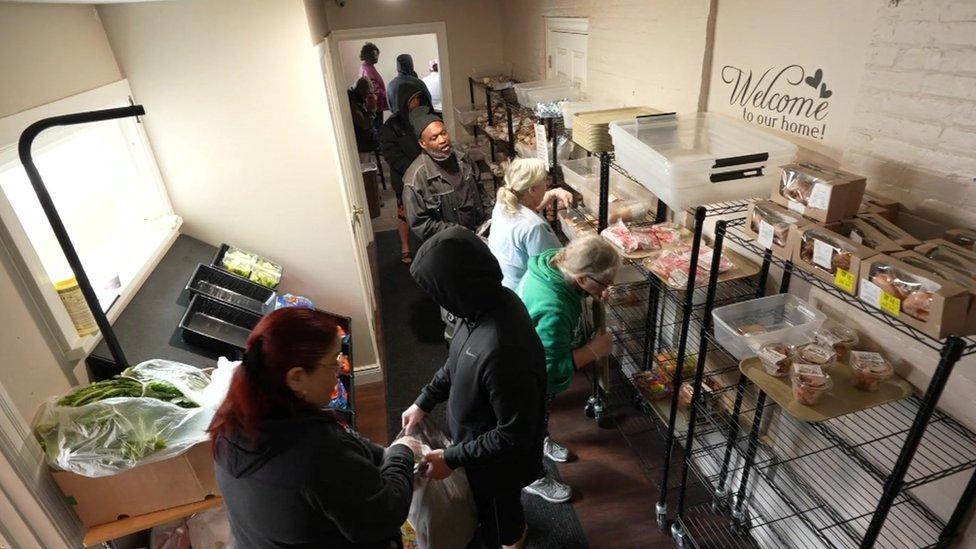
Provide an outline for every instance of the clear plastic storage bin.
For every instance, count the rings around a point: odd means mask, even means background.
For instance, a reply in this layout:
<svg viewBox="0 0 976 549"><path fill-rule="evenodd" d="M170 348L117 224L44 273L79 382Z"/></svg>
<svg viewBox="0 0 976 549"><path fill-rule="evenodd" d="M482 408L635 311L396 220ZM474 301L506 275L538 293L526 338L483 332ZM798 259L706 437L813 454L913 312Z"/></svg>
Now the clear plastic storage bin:
<svg viewBox="0 0 976 549"><path fill-rule="evenodd" d="M675 211L682 211L692 206L767 195L774 182L780 178L779 166L793 162L797 148L794 144L740 121L713 113L693 113L686 115L653 115L634 119L611 122L608 129L616 151L616 162Z"/></svg>
<svg viewBox="0 0 976 549"><path fill-rule="evenodd" d="M455 112L459 123L464 126L471 126L475 125L479 116L487 112L485 106L482 105L464 104L455 107Z"/></svg>
<svg viewBox="0 0 976 549"><path fill-rule="evenodd" d="M801 344L811 340L813 331L819 328L826 318L825 314L811 306L802 299L790 294L779 294L716 308L712 312L715 336L719 343L740 360L755 356L762 345L769 343L781 343L787 345Z"/></svg>
<svg viewBox="0 0 976 549"><path fill-rule="evenodd" d="M525 106L533 109L539 104L549 103L557 101L578 101L586 98L585 94L571 86L568 85L550 88L544 88L527 92L527 102L521 104Z"/></svg>
<svg viewBox="0 0 976 549"><path fill-rule="evenodd" d="M513 84L511 75L513 74L514 67L514 63L504 63L495 65L477 65L473 67L471 74L473 79L486 85L496 90L500 90L510 88Z"/></svg>
<svg viewBox="0 0 976 549"><path fill-rule="evenodd" d="M551 88L567 87L571 87L571 83L567 79L558 77L549 79L525 82L513 85L518 102L523 105L528 105L529 101L528 93L534 91Z"/></svg>
<svg viewBox="0 0 976 549"><path fill-rule="evenodd" d="M588 157L561 162L565 183L582 195L587 210L594 216L598 215L600 182L600 160L596 157ZM612 214L625 210L632 212L653 212L656 202L653 196L648 191L615 170L610 169L610 201L611 217L618 217Z"/></svg>

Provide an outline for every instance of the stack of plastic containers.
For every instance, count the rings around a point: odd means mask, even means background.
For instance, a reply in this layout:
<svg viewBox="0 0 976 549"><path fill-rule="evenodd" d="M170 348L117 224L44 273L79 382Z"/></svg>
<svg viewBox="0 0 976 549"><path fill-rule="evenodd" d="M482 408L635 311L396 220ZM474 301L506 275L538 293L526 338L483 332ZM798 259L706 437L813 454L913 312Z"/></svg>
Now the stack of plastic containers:
<svg viewBox="0 0 976 549"><path fill-rule="evenodd" d="M519 83L513 85L519 104L526 106L530 105L529 92L555 88L568 88L573 86L567 79L557 78Z"/></svg>
<svg viewBox="0 0 976 549"><path fill-rule="evenodd" d="M610 170L609 215L610 219L641 220L649 213L654 211L655 201L653 196L639 185L614 170ZM581 194L585 205L590 214L599 216L600 162L599 157L587 157L563 162L561 164L566 184Z"/></svg>
<svg viewBox="0 0 976 549"><path fill-rule="evenodd" d="M713 113L693 113L686 115L663 114L611 122L609 130L615 149L617 163L675 211L682 211L691 206L762 196L767 196L773 182L780 177L779 167L793 161L797 150L794 144L740 121Z"/></svg>
<svg viewBox="0 0 976 549"><path fill-rule="evenodd" d="M538 104L552 103L558 101L579 101L586 98L584 94L572 86L567 85L550 88L545 88L534 90L527 92L527 102L519 102L524 106L534 109Z"/></svg>

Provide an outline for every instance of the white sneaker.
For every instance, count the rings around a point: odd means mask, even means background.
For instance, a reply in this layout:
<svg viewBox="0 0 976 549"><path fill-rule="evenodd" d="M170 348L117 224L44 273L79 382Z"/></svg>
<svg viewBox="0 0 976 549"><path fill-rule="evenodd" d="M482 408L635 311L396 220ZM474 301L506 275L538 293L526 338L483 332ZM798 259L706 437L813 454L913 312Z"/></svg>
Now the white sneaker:
<svg viewBox="0 0 976 549"><path fill-rule="evenodd" d="M569 457L569 450L565 447L553 441L547 436L544 441L544 456L556 462L563 463L567 462Z"/></svg>
<svg viewBox="0 0 976 549"><path fill-rule="evenodd" d="M572 491L571 487L552 478L548 475L539 479L528 486L524 487L523 491L533 495L536 495L551 503L563 503L569 501L572 496Z"/></svg>

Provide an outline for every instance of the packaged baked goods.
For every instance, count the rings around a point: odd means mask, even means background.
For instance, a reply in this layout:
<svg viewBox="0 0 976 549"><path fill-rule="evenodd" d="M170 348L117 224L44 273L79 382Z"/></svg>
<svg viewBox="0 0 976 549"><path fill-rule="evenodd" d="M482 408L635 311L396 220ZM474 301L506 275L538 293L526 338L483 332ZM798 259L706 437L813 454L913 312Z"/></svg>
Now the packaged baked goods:
<svg viewBox="0 0 976 549"><path fill-rule="evenodd" d="M851 384L854 388L873 393L883 381L889 378L895 371L894 367L879 353L874 353L866 351L851 351L851 371L855 374L851 379Z"/></svg>
<svg viewBox="0 0 976 549"><path fill-rule="evenodd" d="M900 310L917 319L924 321L928 320L935 294L942 286L938 283L919 275L901 269L896 265L879 261L874 264L869 272L868 279L885 293L896 298L901 302Z"/></svg>
<svg viewBox="0 0 976 549"><path fill-rule="evenodd" d="M858 218L888 239L907 249L913 248L922 242L879 214L862 214L857 216Z"/></svg>
<svg viewBox="0 0 976 549"><path fill-rule="evenodd" d="M793 360L794 364L806 364L819 366L824 372L828 372L835 364L837 360L837 354L832 346L816 342L812 342L797 347Z"/></svg>
<svg viewBox="0 0 976 549"><path fill-rule="evenodd" d="M718 383L713 379L709 377L704 377L700 389L699 401L701 404L700 408L710 412L712 411L712 404L714 396L714 392L718 387ZM679 404L685 408L690 408L692 403L694 387L692 383L688 382L681 383L679 391Z"/></svg>
<svg viewBox="0 0 976 549"><path fill-rule="evenodd" d="M834 224L827 225L827 228L857 244L865 246L881 253L894 253L904 251L905 247L890 238L863 219L853 217Z"/></svg>
<svg viewBox="0 0 976 549"><path fill-rule="evenodd" d="M892 365L879 353L862 351L852 351L850 363L853 372L852 381L852 386L858 389L870 392L877 391L881 382L893 375L894 370Z"/></svg>
<svg viewBox="0 0 976 549"><path fill-rule="evenodd" d="M757 354L767 374L776 377L784 377L790 374L793 362L794 350L792 346L781 343L767 343L760 347Z"/></svg>
<svg viewBox="0 0 976 549"><path fill-rule="evenodd" d="M954 244L970 250L976 250L976 231L964 228L960 228L956 229L951 229L946 231L943 237L946 240Z"/></svg>
<svg viewBox="0 0 976 549"><path fill-rule="evenodd" d="M782 177L773 188L772 199L776 202L813 220L828 223L854 216L859 209L865 188L865 178L859 175L810 163L795 163L783 166Z"/></svg>
<svg viewBox="0 0 976 549"><path fill-rule="evenodd" d="M852 294L856 294L857 276L862 261L872 256L876 255L876 251L852 241L824 227L816 225L799 228L792 235L793 263L800 268L827 282Z"/></svg>
<svg viewBox="0 0 976 549"><path fill-rule="evenodd" d="M945 265L921 255L914 251L907 251L892 255L893 257L911 266L933 275L976 291L976 279L960 272Z"/></svg>
<svg viewBox="0 0 976 549"><path fill-rule="evenodd" d="M811 223L801 215L791 211L769 200L751 203L747 216L747 223L743 228L745 233L757 241L761 247L771 249L774 255L782 259L790 260L789 237L791 230Z"/></svg>
<svg viewBox="0 0 976 549"><path fill-rule="evenodd" d="M955 244L942 240L933 240L916 247L915 251L927 258L941 264L969 277L976 277L976 252L964 248Z"/></svg>
<svg viewBox="0 0 976 549"><path fill-rule="evenodd" d="M801 404L808 406L816 405L829 390L832 386L832 379L818 365L794 363L791 375L792 388L794 399Z"/></svg>
<svg viewBox="0 0 976 549"><path fill-rule="evenodd" d="M836 355L836 359L841 362L847 363L853 346L857 345L859 338L857 332L851 328L835 322L830 322L824 324L820 329L814 332L814 338L819 343L833 348Z"/></svg>

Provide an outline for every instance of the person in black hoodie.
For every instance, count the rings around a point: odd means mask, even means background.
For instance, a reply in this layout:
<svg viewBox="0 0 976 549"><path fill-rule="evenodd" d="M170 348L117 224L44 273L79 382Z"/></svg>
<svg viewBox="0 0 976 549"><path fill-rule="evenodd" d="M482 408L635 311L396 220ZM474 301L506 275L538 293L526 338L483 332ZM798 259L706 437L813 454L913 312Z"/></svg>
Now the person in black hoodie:
<svg viewBox="0 0 976 549"><path fill-rule="evenodd" d="M244 361L234 374L226 399L217 412L209 428L216 462L216 478L225 501L236 546L243 549L288 548L352 548L387 549L401 547L400 528L406 518L412 501L414 456L420 449L418 441L405 436L385 450L341 426L329 412L324 411L336 384L341 338L334 317L312 309L286 308L271 313L258 323L248 340Z"/></svg>
<svg viewBox="0 0 976 549"><path fill-rule="evenodd" d="M414 133L409 117L410 111L422 106L430 107L431 103L426 88L408 79L394 79L388 88L390 95L398 98L399 103L391 103L392 114L382 125L379 135L381 153L390 167L390 178L397 200L398 229L401 247L401 261L407 265L412 261L410 249L410 232L403 205L403 178L406 171L421 153L422 149Z"/></svg>
<svg viewBox="0 0 976 549"><path fill-rule="evenodd" d="M436 450L427 454L421 462L429 478L445 479L454 468L465 467L479 513L479 540L487 546L521 546L526 532L525 518L520 499L521 489L538 478L542 470L543 419L546 384L545 352L523 304L514 292L503 287L500 267L487 246L472 231L456 226L439 232L422 246L411 269L414 278L436 302L459 318L446 363L434 376L411 407L402 414L402 422L407 434L439 403L447 402L449 431L455 445L445 450Z"/></svg>
<svg viewBox="0 0 976 549"><path fill-rule="evenodd" d="M425 82L419 78L414 68L414 62L411 55L407 54L399 54L396 59L396 64L397 76L388 84L388 94L391 110L395 108L394 105L398 105L405 99L397 95L403 90L400 89L403 84L407 82L411 83L412 87L422 90L425 96L425 104L432 106L432 101L430 93Z"/></svg>

